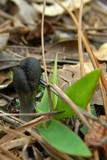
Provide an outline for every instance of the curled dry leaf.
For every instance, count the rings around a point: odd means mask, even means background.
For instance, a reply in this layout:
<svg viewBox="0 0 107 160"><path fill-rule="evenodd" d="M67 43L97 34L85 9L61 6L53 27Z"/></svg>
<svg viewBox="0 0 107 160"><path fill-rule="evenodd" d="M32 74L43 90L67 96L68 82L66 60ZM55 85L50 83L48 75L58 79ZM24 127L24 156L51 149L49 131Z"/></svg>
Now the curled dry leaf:
<svg viewBox="0 0 107 160"><path fill-rule="evenodd" d="M2 71L1 73L0 71L0 89L3 89L10 85L12 81L10 77L11 77L11 72L7 71L6 73L6 71Z"/></svg>
<svg viewBox="0 0 107 160"><path fill-rule="evenodd" d="M58 4L53 1L54 2L50 4L52 5L46 6L45 13L46 16L50 16L51 17L63 14L64 12L63 8L58 5ZM32 3L32 5L36 11L37 11L42 14L43 10L43 3L39 4L36 3ZM67 0L65 1L64 1L61 3L67 7L70 7L71 4L71 0Z"/></svg>
<svg viewBox="0 0 107 160"><path fill-rule="evenodd" d="M45 14L46 16L50 16L51 17L60 15L64 13L65 12L63 8L58 5L55 1L53 1L49 4L51 5L46 5ZM66 7L71 9L69 10L74 10L78 8L80 8L80 2L82 1L78 0L73 1L75 0L68 0L64 1L62 0L62 4ZM35 3L32 3L33 6L35 10L42 14L43 10L43 3L39 4ZM92 0L84 0L84 3L86 3Z"/></svg>
<svg viewBox="0 0 107 160"><path fill-rule="evenodd" d="M0 73L0 85L4 83L2 82L4 82L9 79L8 72L2 71Z"/></svg>
<svg viewBox="0 0 107 160"><path fill-rule="evenodd" d="M0 98L0 109L5 109L5 107L8 103L8 101L3 98Z"/></svg>
<svg viewBox="0 0 107 160"><path fill-rule="evenodd" d="M97 59L101 61L107 61L107 43L105 43L102 45L101 46L98 50L97 52L95 49L94 53Z"/></svg>
<svg viewBox="0 0 107 160"><path fill-rule="evenodd" d="M31 5L26 2L28 1L22 0L11 0L18 6L19 10L18 15L17 15L20 19L24 21L24 23L29 24L27 25L32 25L30 24L34 25L35 24L35 20L39 19L38 18L38 17L37 13Z"/></svg>
<svg viewBox="0 0 107 160"><path fill-rule="evenodd" d="M107 129L103 126L97 122L92 122L92 124L93 128L96 133L97 134L93 134L91 130L88 130L87 134L85 136L85 141L88 146L94 147L98 146L96 147L101 147L105 150L106 156L107 154L107 144L106 143L102 143L101 145L100 141L106 136L107 136ZM107 121L106 117L104 116L100 116L100 119L103 120Z"/></svg>

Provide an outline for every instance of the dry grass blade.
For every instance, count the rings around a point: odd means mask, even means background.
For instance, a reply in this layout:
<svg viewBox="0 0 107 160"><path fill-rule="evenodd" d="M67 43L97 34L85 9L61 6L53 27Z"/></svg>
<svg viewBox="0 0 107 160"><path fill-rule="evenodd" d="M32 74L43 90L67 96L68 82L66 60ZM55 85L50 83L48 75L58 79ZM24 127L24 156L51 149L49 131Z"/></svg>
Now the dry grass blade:
<svg viewBox="0 0 107 160"><path fill-rule="evenodd" d="M4 156L1 152L0 155L0 160L12 160L10 158L5 155Z"/></svg>
<svg viewBox="0 0 107 160"><path fill-rule="evenodd" d="M3 154L7 156L9 156L7 157L13 160L21 160L19 158L14 155L14 154L7 150L5 148L0 145L0 149Z"/></svg>
<svg viewBox="0 0 107 160"><path fill-rule="evenodd" d="M46 79L47 85L48 83L47 71L45 58L44 47L44 16L46 3L46 0L44 0L43 11L42 15L42 19L41 32L41 41L42 45L41 43L42 47L42 55L44 68L45 72Z"/></svg>
<svg viewBox="0 0 107 160"><path fill-rule="evenodd" d="M80 113L81 111L83 115L88 119L90 119L97 122L98 123L107 128L107 122L98 118L95 116L89 113L82 109L80 109Z"/></svg>
<svg viewBox="0 0 107 160"><path fill-rule="evenodd" d="M42 48L42 53L43 63L45 74L46 78L45 76L46 80L48 93L48 94L49 99L48 97L50 105L51 112L53 109L53 103L52 102L50 89L48 83L47 69L46 64L45 55L45 51L44 47L45 49L44 44L44 20L45 10L46 4L46 0L44 0L43 11L42 15L42 19L41 32L41 40L42 46L41 44Z"/></svg>
<svg viewBox="0 0 107 160"><path fill-rule="evenodd" d="M56 114L62 113L64 111L50 111L52 112L38 113L6 113L4 112L0 113L0 117L7 116L33 116L37 117L44 116L52 116ZM12 117L15 118L17 117ZM1 111L0 110L0 112L1 112ZM19 121L20 121L20 120L19 119Z"/></svg>
<svg viewBox="0 0 107 160"><path fill-rule="evenodd" d="M3 147L8 150L16 148L21 148L27 144L30 144L34 142L34 141L30 139L30 138L26 136L27 137L20 137L16 139L9 141L7 141L0 145Z"/></svg>
<svg viewBox="0 0 107 160"><path fill-rule="evenodd" d="M81 37L82 33L82 18L83 4L83 0L81 0L81 2L79 14L79 18L78 31L78 51L79 55L80 67L81 76L84 76L85 74L84 66L84 62L82 52L83 54L82 47L82 35Z"/></svg>
<svg viewBox="0 0 107 160"><path fill-rule="evenodd" d="M49 118L42 116L40 117L25 124L21 126L16 128L15 131L20 132L18 133L23 133L24 132L29 128L36 126L40 123L41 123L49 119ZM16 135L14 131L13 131L11 132L10 132L7 134L2 138L1 138L0 142L1 144L6 142L4 141L8 141L13 139L17 137L17 133Z"/></svg>

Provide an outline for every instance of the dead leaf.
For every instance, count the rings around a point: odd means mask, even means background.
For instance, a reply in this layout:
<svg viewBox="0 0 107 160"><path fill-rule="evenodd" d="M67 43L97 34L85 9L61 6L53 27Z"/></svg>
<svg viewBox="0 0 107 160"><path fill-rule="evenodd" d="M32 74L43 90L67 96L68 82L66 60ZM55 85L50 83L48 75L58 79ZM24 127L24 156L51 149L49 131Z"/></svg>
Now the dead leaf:
<svg viewBox="0 0 107 160"><path fill-rule="evenodd" d="M40 38L41 36L41 23L42 22L38 23L36 27L28 34L27 38L28 42L30 40L32 40L36 38ZM45 21L44 24L44 35L49 35L47 34L53 33L53 29L51 24L47 21Z"/></svg>
<svg viewBox="0 0 107 160"><path fill-rule="evenodd" d="M95 130L96 134L96 135L91 132L93 131L89 130L88 130L87 134L85 136L85 141L87 145L92 147L103 148L105 152L106 158L107 156L107 142L106 141L102 143L101 142L102 138L104 141L104 139L107 135L107 128L96 122L92 122L93 129ZM107 121L106 116L100 116L99 118L104 121Z"/></svg>
<svg viewBox="0 0 107 160"><path fill-rule="evenodd" d="M93 129L96 133L98 135L93 134L91 130L88 130L87 134L85 136L85 141L88 146L97 146L97 143L100 142L101 139L104 138L104 137L107 133L107 129L103 126L97 122L92 122ZM106 117L104 116L100 116L100 119L105 120L106 120Z"/></svg>
<svg viewBox="0 0 107 160"><path fill-rule="evenodd" d="M3 99L5 98L0 98L0 109L2 109L8 104L7 100Z"/></svg>
<svg viewBox="0 0 107 160"><path fill-rule="evenodd" d="M25 23L29 25L30 25L30 26L35 24L35 19L36 21L38 17L37 12L32 8L34 7L30 7L32 6L26 2L28 1L22 0L10 0L12 1L18 6L19 10L17 17L18 15L20 19Z"/></svg>
<svg viewBox="0 0 107 160"><path fill-rule="evenodd" d="M7 73L3 71L1 72L0 73L0 84L1 84L8 79L9 79L8 73Z"/></svg>
<svg viewBox="0 0 107 160"><path fill-rule="evenodd" d="M0 35L0 51L4 49L6 45L9 38L9 33L3 33L1 34Z"/></svg>
<svg viewBox="0 0 107 160"><path fill-rule="evenodd" d="M11 85L12 79L11 80L12 76L11 74L13 74L9 71L4 71L0 72L0 89L3 89L6 88L10 83Z"/></svg>
<svg viewBox="0 0 107 160"><path fill-rule="evenodd" d="M46 4L45 14L46 16L50 16L51 17L60 15L64 13L65 12L63 8L58 5L55 1L51 1L47 6ZM75 0L68 0L64 1L62 0L61 2L65 7L70 8L71 11L76 9L79 8L80 8L80 2L82 1L78 0L73 1ZM36 11L37 11L42 14L43 10L43 3L39 4L35 3L32 3L32 5ZM86 3L92 0L84 0L84 3Z"/></svg>
<svg viewBox="0 0 107 160"><path fill-rule="evenodd" d="M49 4L51 5L46 5L45 14L47 16L53 17L54 16L60 15L64 13L64 9L58 5L55 1L53 1ZM32 3L32 5L36 11L42 14L43 10L43 3L39 4L35 3ZM66 6L66 7L70 7L71 5L71 0L65 0L67 1L62 1L62 4Z"/></svg>
<svg viewBox="0 0 107 160"><path fill-rule="evenodd" d="M99 49L97 50L99 51L95 50L94 53L95 55L98 60L103 61L107 61L107 43L103 43L105 44L101 45Z"/></svg>
<svg viewBox="0 0 107 160"><path fill-rule="evenodd" d="M101 91L99 87L100 86L97 86L91 101L91 104L96 104L101 106L102 105L103 107L103 103Z"/></svg>
<svg viewBox="0 0 107 160"><path fill-rule="evenodd" d="M48 49L47 50L46 55L46 59L51 59L51 60L53 59L54 60L57 53L58 53L58 58L59 60L63 60L68 59L68 60L72 59L74 60L78 60L78 44L77 40L64 40L66 41L61 41L54 44Z"/></svg>
<svg viewBox="0 0 107 160"><path fill-rule="evenodd" d="M79 63L76 65L63 65L63 68L62 69L58 69L58 86L64 91L71 85L79 79L81 78L80 69L80 65ZM85 71L86 74L93 70L92 64L90 63L91 68L90 66L89 68L89 63L87 66L87 63L84 63Z"/></svg>
<svg viewBox="0 0 107 160"><path fill-rule="evenodd" d="M13 54L11 54L5 51L1 51L3 52L0 52L0 71L4 69L7 69L11 67L17 66L19 63L18 61L21 59L17 57ZM13 60L17 58L17 61Z"/></svg>

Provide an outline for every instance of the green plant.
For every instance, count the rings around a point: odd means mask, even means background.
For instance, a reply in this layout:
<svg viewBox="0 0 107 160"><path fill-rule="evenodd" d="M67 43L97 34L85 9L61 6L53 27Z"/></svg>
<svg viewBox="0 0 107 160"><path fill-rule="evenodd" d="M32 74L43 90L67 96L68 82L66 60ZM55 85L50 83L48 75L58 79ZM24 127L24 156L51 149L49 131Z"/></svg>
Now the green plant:
<svg viewBox="0 0 107 160"><path fill-rule="evenodd" d="M87 109L86 108L89 102L92 97L96 87L101 71L101 69L97 69L93 71L83 77L79 80L69 87L67 88L65 92L70 99L78 106L83 109ZM60 119L68 117L75 115L75 114L71 109L63 100L59 99L57 105L55 109L58 111L60 110L64 110L65 112L61 114L56 116L57 119Z"/></svg>
<svg viewBox="0 0 107 160"><path fill-rule="evenodd" d="M41 136L51 145L55 148L62 152L72 155L87 157L91 156L91 152L90 151L83 141L81 140L79 136L75 134L75 133L62 123L59 121L58 120L59 119L68 118L66 117L74 116L75 114L71 109L63 100L59 99L56 98L56 94L55 96L52 100L54 104L54 110L59 111L59 110L63 110L66 112L56 115L56 117L55 117L57 120L51 120L45 123L45 127L41 123L38 127L38 130ZM81 108L85 110L95 90L101 71L101 69L96 69L85 76L69 87L67 89L65 92L73 102ZM48 94L46 89L42 100L37 108L37 111L41 112L45 112L50 111L50 108L48 100ZM54 77L57 77L56 61L55 60L54 70L54 74L53 78L51 82L57 84L57 78L54 79Z"/></svg>

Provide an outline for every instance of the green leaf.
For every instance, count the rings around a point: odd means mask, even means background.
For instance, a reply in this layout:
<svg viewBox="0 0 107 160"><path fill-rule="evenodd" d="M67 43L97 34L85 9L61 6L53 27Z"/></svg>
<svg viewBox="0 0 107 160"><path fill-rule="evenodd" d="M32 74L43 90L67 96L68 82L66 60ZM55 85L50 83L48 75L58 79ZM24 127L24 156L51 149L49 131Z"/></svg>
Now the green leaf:
<svg viewBox="0 0 107 160"><path fill-rule="evenodd" d="M51 83L58 85L56 84L58 84L57 73L57 62L58 54L56 54L56 56L54 64L53 77L52 75ZM58 98L58 96L57 96L53 93L51 93L53 105L54 110L57 104Z"/></svg>
<svg viewBox="0 0 107 160"><path fill-rule="evenodd" d="M36 109L37 112L44 112L42 113L46 112L49 112L50 110L50 106L49 101L47 88L45 88L44 94L40 103L37 104Z"/></svg>
<svg viewBox="0 0 107 160"><path fill-rule="evenodd" d="M90 151L83 141L71 130L63 124L60 122L56 120L51 120L47 122L46 122L45 126L42 124L41 123L38 127L38 130L41 136L53 147L57 149L62 152L72 155L79 156L87 157L91 156L91 152Z"/></svg>
<svg viewBox="0 0 107 160"><path fill-rule="evenodd" d="M93 71L88 74L79 80L67 89L65 92L68 96L75 104L84 109L86 109L87 106L94 92L100 75L101 71L101 69L97 69ZM75 115L75 114L71 109L63 100L59 99L58 102L56 109L57 111L61 110L65 110L65 112L55 116L57 117L55 118L59 119L64 118Z"/></svg>
<svg viewBox="0 0 107 160"><path fill-rule="evenodd" d="M37 104L36 109L37 112L44 112L42 113L50 111L50 107L48 93L47 88L45 88L44 94L42 99L40 103ZM56 56L54 66L53 75L50 81L55 84L59 83L58 82L57 77L57 54ZM53 108L55 108L57 104L58 97L53 93L51 93L53 105Z"/></svg>

